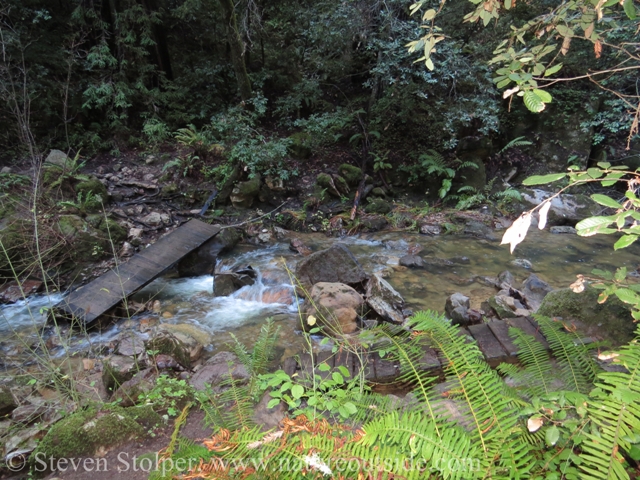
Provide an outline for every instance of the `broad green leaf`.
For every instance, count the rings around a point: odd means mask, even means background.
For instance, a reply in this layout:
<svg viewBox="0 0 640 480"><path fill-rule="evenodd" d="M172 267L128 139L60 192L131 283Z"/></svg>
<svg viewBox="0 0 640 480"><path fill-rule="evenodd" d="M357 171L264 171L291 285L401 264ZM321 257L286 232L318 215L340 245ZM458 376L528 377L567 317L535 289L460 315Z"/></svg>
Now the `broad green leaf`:
<svg viewBox="0 0 640 480"><path fill-rule="evenodd" d="M351 414L356 414L357 412L358 411L356 406L351 402L344 402L346 403L342 406Z"/></svg>
<svg viewBox="0 0 640 480"><path fill-rule="evenodd" d="M591 178L596 179L602 177L604 173L601 169L597 168L589 168L588 170L587 168L587 173Z"/></svg>
<svg viewBox="0 0 640 480"><path fill-rule="evenodd" d="M592 269L591 273L596 276L601 277L607 280L612 280L613 276L611 272L603 270L597 269Z"/></svg>
<svg viewBox="0 0 640 480"><path fill-rule="evenodd" d="M560 434L559 429L554 425L553 425L548 428L547 429L545 435L545 440L548 446L554 446L557 442L559 440Z"/></svg>
<svg viewBox="0 0 640 480"><path fill-rule="evenodd" d="M274 398L269 401L267 405L267 408L270 409L274 407L279 404L281 400L278 398Z"/></svg>
<svg viewBox="0 0 640 480"><path fill-rule="evenodd" d="M617 202L609 197L605 195L599 194L594 194L590 196L592 200L601 205L611 208L617 209L621 208L621 205Z"/></svg>
<svg viewBox="0 0 640 480"><path fill-rule="evenodd" d="M534 91L529 90L524 93L523 98L525 106L532 112L537 113L541 112L545 109L545 105L541 99Z"/></svg>
<svg viewBox="0 0 640 480"><path fill-rule="evenodd" d="M607 169L612 165L608 162L599 162L598 161L597 166L604 169Z"/></svg>
<svg viewBox="0 0 640 480"><path fill-rule="evenodd" d="M600 226L612 224L615 220L615 217L607 216L595 216L584 219L576 224L577 231Z"/></svg>
<svg viewBox="0 0 640 480"><path fill-rule="evenodd" d="M634 292L628 289L624 288L620 288L615 291L615 294L622 302L630 304L640 304L640 297Z"/></svg>
<svg viewBox="0 0 640 480"><path fill-rule="evenodd" d="M325 372L330 370L331 368L326 362L322 362L318 367L318 370L322 372Z"/></svg>
<svg viewBox="0 0 640 480"><path fill-rule="evenodd" d="M625 13L630 20L635 20L635 19L637 15L636 9L634 5L634 1L632 0L625 0L623 6Z"/></svg>
<svg viewBox="0 0 640 480"><path fill-rule="evenodd" d="M564 25L557 25L556 28L559 34L565 37L573 37L574 33L574 31L570 28Z"/></svg>
<svg viewBox="0 0 640 480"><path fill-rule="evenodd" d="M536 185L542 185L557 181L566 177L566 173L553 173L555 174L539 175L529 177L523 181L523 185L529 186Z"/></svg>
<svg viewBox="0 0 640 480"><path fill-rule="evenodd" d="M304 394L304 387L300 385L297 384L292 386L291 391L293 398L297 399L301 398Z"/></svg>
<svg viewBox="0 0 640 480"><path fill-rule="evenodd" d="M333 380L337 383L339 384L343 384L344 383L344 379L342 375L338 372L333 372L332 375Z"/></svg>
<svg viewBox="0 0 640 480"><path fill-rule="evenodd" d="M507 78L498 83L496 86L499 89L503 88L511 83L511 79Z"/></svg>
<svg viewBox="0 0 640 480"><path fill-rule="evenodd" d="M621 282L622 281L626 278L627 272L627 268L625 267L621 267L616 270L615 277L614 277L617 282Z"/></svg>
<svg viewBox="0 0 640 480"><path fill-rule="evenodd" d="M614 245L614 250L622 249L627 247L633 243L638 239L638 235L623 235Z"/></svg>
<svg viewBox="0 0 640 480"><path fill-rule="evenodd" d="M543 90L538 89L534 89L533 92L540 98L542 102L547 103L553 102L552 101L552 96L547 92Z"/></svg>
<svg viewBox="0 0 640 480"><path fill-rule="evenodd" d="M546 69L544 73L544 77L546 77L552 75L556 73L562 68L563 64L561 63L558 64Z"/></svg>

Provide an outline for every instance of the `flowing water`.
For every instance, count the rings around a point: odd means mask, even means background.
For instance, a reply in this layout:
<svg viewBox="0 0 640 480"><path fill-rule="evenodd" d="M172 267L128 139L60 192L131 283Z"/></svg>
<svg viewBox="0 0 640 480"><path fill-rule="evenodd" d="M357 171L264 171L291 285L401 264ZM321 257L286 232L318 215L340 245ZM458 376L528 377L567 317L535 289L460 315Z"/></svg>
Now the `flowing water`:
<svg viewBox="0 0 640 480"><path fill-rule="evenodd" d="M575 280L578 273L587 274L594 268L609 270L625 265L631 273L637 271L639 247L635 246L615 252L612 247L614 239L603 236L584 238L573 235L560 235L532 229L525 240L511 256L507 246L500 246L499 242L461 236L430 237L411 233L388 233L364 235L336 240L319 234L297 234L313 252L328 247L338 241L348 246L367 272L380 272L405 299L408 307L415 311L427 309L442 311L447 297L456 291L470 296L472 308L480 308L482 302L496 292L477 278L485 276L494 277L504 270L510 270L519 282L534 273L555 288L565 287ZM280 329L279 356L288 356L304 350L304 339L299 333L298 305L285 264L292 270L301 257L289 250L287 242L268 246L240 245L219 260L218 271L222 272L250 265L258 272L256 284L244 287L228 297L214 297L212 293L214 279L211 275L192 278L161 277L134 296L135 301L160 300L160 322L193 324L213 334L213 344L209 347L210 354L225 348L233 333L243 344L251 345L258 334L265 318L273 316ZM37 297L13 305L0 307L0 349L4 357L15 356L36 339L46 317L39 310L59 301L60 295ZM147 335L138 331L139 317L113 325L105 330L74 338L63 346L52 348L56 356L85 349L91 344L108 344L123 330L130 329L143 339ZM416 250L426 260L427 268L418 270L399 266L399 258ZM513 263L515 259L526 259L530 264L530 269L520 266Z"/></svg>

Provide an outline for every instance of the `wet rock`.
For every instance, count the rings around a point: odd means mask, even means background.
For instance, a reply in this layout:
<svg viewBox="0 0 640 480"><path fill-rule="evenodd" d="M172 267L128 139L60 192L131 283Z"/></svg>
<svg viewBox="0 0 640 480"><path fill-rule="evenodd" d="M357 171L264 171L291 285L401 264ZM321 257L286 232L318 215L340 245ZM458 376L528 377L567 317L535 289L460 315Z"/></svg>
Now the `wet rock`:
<svg viewBox="0 0 640 480"><path fill-rule="evenodd" d="M388 223L387 219L382 216L370 216L372 217L361 218L361 225L369 232L375 232L380 231L387 227Z"/></svg>
<svg viewBox="0 0 640 480"><path fill-rule="evenodd" d="M392 208L391 204L385 200L380 198L370 198L365 208L365 213L376 214L385 214L391 212Z"/></svg>
<svg viewBox="0 0 640 480"><path fill-rule="evenodd" d="M147 215L143 217L140 221L150 226L159 226L163 224L163 220L161 214L158 212L152 212Z"/></svg>
<svg viewBox="0 0 640 480"><path fill-rule="evenodd" d="M517 286L515 278L512 273L506 270L499 274L497 279L498 281L497 285L501 288L505 285L508 287L512 287L516 288Z"/></svg>
<svg viewBox="0 0 640 480"><path fill-rule="evenodd" d="M168 332L174 336L188 349L189 357L191 364L195 363L200 358L205 347L209 346L212 342L212 338L210 334L202 329L192 324L163 324L159 327L159 331L163 331Z"/></svg>
<svg viewBox="0 0 640 480"><path fill-rule="evenodd" d="M116 350L116 353L123 356L132 357L136 357L141 354L145 352L145 348L143 340L134 336L125 334L125 335L120 341Z"/></svg>
<svg viewBox="0 0 640 480"><path fill-rule="evenodd" d="M435 236L441 234L441 227L437 225L433 225L425 224L420 227L420 233L427 235L431 235Z"/></svg>
<svg viewBox="0 0 640 480"><path fill-rule="evenodd" d="M289 305L293 304L294 299L292 289L288 287L284 286L268 287L262 294L261 302L269 304L282 304Z"/></svg>
<svg viewBox="0 0 640 480"><path fill-rule="evenodd" d="M288 408L284 402L279 402L273 408L268 408L269 402L273 399L268 392L265 392L260 401L254 408L253 419L256 425L261 425L263 430L270 430L278 427L284 418Z"/></svg>
<svg viewBox="0 0 640 480"><path fill-rule="evenodd" d="M565 321L580 324L582 331L593 338L609 340L615 346L625 344L634 339L636 325L633 321L630 308L616 297L611 295L603 304L598 303L598 296L601 291L588 286L582 293L575 293L569 288L558 289L548 293L544 298L536 314L551 317L561 318Z"/></svg>
<svg viewBox="0 0 640 480"><path fill-rule="evenodd" d="M263 232L259 234L258 234L257 238L260 243L268 243L272 242L272 234L268 232Z"/></svg>
<svg viewBox="0 0 640 480"><path fill-rule="evenodd" d="M551 200L551 207L548 216L547 224L552 226L563 225L568 223L574 224L588 217L598 215L602 207L598 205L586 195L579 194L575 195L563 194L556 197ZM556 193L537 189L532 189L522 191L522 198L532 205L538 205L543 201Z"/></svg>
<svg viewBox="0 0 640 480"><path fill-rule="evenodd" d="M43 282L36 280L27 280L19 284L14 281L8 283L1 287L0 288L0 303L14 303L42 290L43 286Z"/></svg>
<svg viewBox="0 0 640 480"><path fill-rule="evenodd" d="M166 330L160 330L149 340L144 343L147 351L153 352L154 355L159 354L164 354L169 355L176 359L185 369L190 369L192 363L191 359L192 355L192 348L179 339L177 336Z"/></svg>
<svg viewBox="0 0 640 480"><path fill-rule="evenodd" d="M517 258L510 262L512 265L523 268L528 269L532 269L533 267L532 263L529 260L525 259Z"/></svg>
<svg viewBox="0 0 640 480"><path fill-rule="evenodd" d="M261 177L257 174L255 177L247 181L238 183L232 191L230 198L233 206L237 208L250 208L254 200L258 195L260 191Z"/></svg>
<svg viewBox="0 0 640 480"><path fill-rule="evenodd" d="M465 234L471 235L488 240L496 240L497 238L494 233L492 228L488 226L481 222L472 220L467 222L463 230L464 235Z"/></svg>
<svg viewBox="0 0 640 480"><path fill-rule="evenodd" d="M21 405L14 409L11 414L11 418L14 423L18 423L23 425L27 425L33 423L45 414L49 408L43 398L31 397L29 400L33 403Z"/></svg>
<svg viewBox="0 0 640 480"><path fill-rule="evenodd" d="M366 291L366 300L368 305L382 318L386 321L393 323L400 324L404 321L404 317L402 313L404 306L404 300L400 294L386 281L378 274L373 274L368 281Z"/></svg>
<svg viewBox="0 0 640 480"><path fill-rule="evenodd" d="M339 174L343 177L347 184L351 186L357 186L360 182L362 178L363 174L362 169L358 167L347 164L341 164L338 169Z"/></svg>
<svg viewBox="0 0 640 480"><path fill-rule="evenodd" d="M13 169L10 167L6 166L1 169L0 170L0 174L9 174L13 172Z"/></svg>
<svg viewBox="0 0 640 480"><path fill-rule="evenodd" d="M553 289L550 285L542 280L534 274L531 274L524 282L522 292L526 299L528 306L533 313L537 312L541 305L543 300Z"/></svg>
<svg viewBox="0 0 640 480"><path fill-rule="evenodd" d="M282 240L288 237L289 235L289 231L280 227L274 225L273 230L273 231L275 235L278 240Z"/></svg>
<svg viewBox="0 0 640 480"><path fill-rule="evenodd" d="M133 358L117 355L113 355L102 360L102 381L107 393L112 391L127 380L131 378L138 370L137 365Z"/></svg>
<svg viewBox="0 0 640 480"><path fill-rule="evenodd" d="M311 249L306 246L301 239L295 237L290 240L290 244L289 249L293 251L297 252L304 256L308 256L312 253Z"/></svg>
<svg viewBox="0 0 640 480"><path fill-rule="evenodd" d="M318 282L341 283L353 286L360 285L369 278L362 267L347 247L342 244L335 244L328 249L319 251L308 256L301 260L296 267L295 275L298 281L307 289Z"/></svg>
<svg viewBox="0 0 640 480"><path fill-rule="evenodd" d="M245 286L254 285L257 274L253 268L248 266L233 272L216 273L214 277L214 285L213 292L214 296L228 296Z"/></svg>
<svg viewBox="0 0 640 480"><path fill-rule="evenodd" d="M573 227L569 226L554 226L550 227L550 233L555 234L576 234L577 230Z"/></svg>
<svg viewBox="0 0 640 480"><path fill-rule="evenodd" d="M357 329L357 320L364 304L364 300L361 295L348 285L341 283L318 282L314 285L310 293L310 301L306 311L308 318L304 325L313 328L314 324L308 325L309 317L315 317L318 325L324 326L323 334L331 336L354 333Z"/></svg>
<svg viewBox="0 0 640 480"><path fill-rule="evenodd" d="M463 256L457 256L449 259L449 261L455 264L462 265L467 265L471 263L471 261L469 257Z"/></svg>
<svg viewBox="0 0 640 480"><path fill-rule="evenodd" d="M245 367L240 362L238 358L235 354L228 352L220 352L212 357L203 365L199 368L189 381L190 385L197 390L203 391L209 386L215 388L220 386L223 382L227 381L231 378L238 381L248 380L250 376Z"/></svg>
<svg viewBox="0 0 640 480"><path fill-rule="evenodd" d="M405 255L399 259L399 265L404 266L410 268L418 269L425 268L426 264L423 258L417 255Z"/></svg>
<svg viewBox="0 0 640 480"><path fill-rule="evenodd" d="M0 419L11 413L17 406L17 404L10 390L7 387L3 386L0 389Z"/></svg>
<svg viewBox="0 0 640 480"><path fill-rule="evenodd" d="M525 310L523 306L512 297L507 295L494 295L488 301L489 305L500 319L511 318L522 316L528 316L526 315L516 314L516 310L519 309Z"/></svg>
<svg viewBox="0 0 640 480"><path fill-rule="evenodd" d="M212 273L219 255L230 250L239 242L242 237L241 231L234 228L224 228L215 237L205 243L197 250L189 254L182 260L178 264L178 272L180 277L198 276Z"/></svg>
<svg viewBox="0 0 640 480"><path fill-rule="evenodd" d="M130 407L139 403L140 401L139 397L153 390L156 382L157 375L157 371L155 367L150 367L139 372L130 379L124 382L113 394L113 398L120 401L120 405L124 407Z"/></svg>
<svg viewBox="0 0 640 480"><path fill-rule="evenodd" d="M445 305L445 312L447 317L451 319L453 324L457 325L466 326L470 324L471 322L468 311L470 308L470 298L460 293L455 293L448 298L447 299Z"/></svg>

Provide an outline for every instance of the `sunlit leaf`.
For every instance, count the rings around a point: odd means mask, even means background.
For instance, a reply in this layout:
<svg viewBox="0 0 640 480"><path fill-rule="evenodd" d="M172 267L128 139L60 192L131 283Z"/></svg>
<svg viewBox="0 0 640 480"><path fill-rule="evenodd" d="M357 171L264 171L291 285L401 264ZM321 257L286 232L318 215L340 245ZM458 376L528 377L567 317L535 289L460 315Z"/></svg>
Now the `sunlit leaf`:
<svg viewBox="0 0 640 480"><path fill-rule="evenodd" d="M605 195L599 194L594 194L590 196L592 200L599 204L610 208L619 209L621 208L621 205L617 202L609 197Z"/></svg>
<svg viewBox="0 0 640 480"><path fill-rule="evenodd" d="M614 250L625 248L632 244L638 239L638 235L623 235L614 245Z"/></svg>
<svg viewBox="0 0 640 480"><path fill-rule="evenodd" d="M543 206L540 208L539 213L539 218L538 227L541 231L545 228L547 221L547 216L551 206L551 200L544 202Z"/></svg>
<svg viewBox="0 0 640 480"><path fill-rule="evenodd" d="M513 253L516 246L524 240L531 223L531 215L529 212L525 212L507 229L502 239L501 244L510 244L510 253Z"/></svg>

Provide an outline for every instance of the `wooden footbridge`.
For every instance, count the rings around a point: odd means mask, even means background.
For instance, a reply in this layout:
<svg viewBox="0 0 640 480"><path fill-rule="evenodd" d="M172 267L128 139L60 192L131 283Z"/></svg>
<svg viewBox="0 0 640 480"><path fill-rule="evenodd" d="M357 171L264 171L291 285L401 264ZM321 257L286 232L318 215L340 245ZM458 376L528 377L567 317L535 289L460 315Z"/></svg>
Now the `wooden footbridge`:
<svg viewBox="0 0 640 480"><path fill-rule="evenodd" d="M340 366L347 368L352 378L356 377L364 370L364 377L368 382L381 384L390 383L400 375L399 365L395 362L380 357L378 353L371 353L360 356L352 352L343 351L338 353L326 352L320 352L314 355L313 360L309 354L303 354L297 359L292 357L285 360L283 368L290 376L297 371L303 376L311 374L315 365L315 374L323 378L331 375L334 370ZM475 325L460 329L460 333L469 337L476 341L487 362L493 367L503 362L517 362L517 348L508 334L509 327L517 328L528 334L534 336L548 351L549 345L544 336L540 333L537 323L531 317L518 317ZM435 376L440 376L442 372L442 367L436 351L430 348L425 350L420 362L420 368L431 373ZM322 363L327 363L331 370L322 371L317 368Z"/></svg>
<svg viewBox="0 0 640 480"><path fill-rule="evenodd" d="M117 305L124 299L147 285L188 254L201 246L220 232L220 226L207 224L198 220L192 219L147 248L135 255L127 262L118 266L89 283L73 291L54 307L63 315L70 316L87 324L91 323Z"/></svg>

